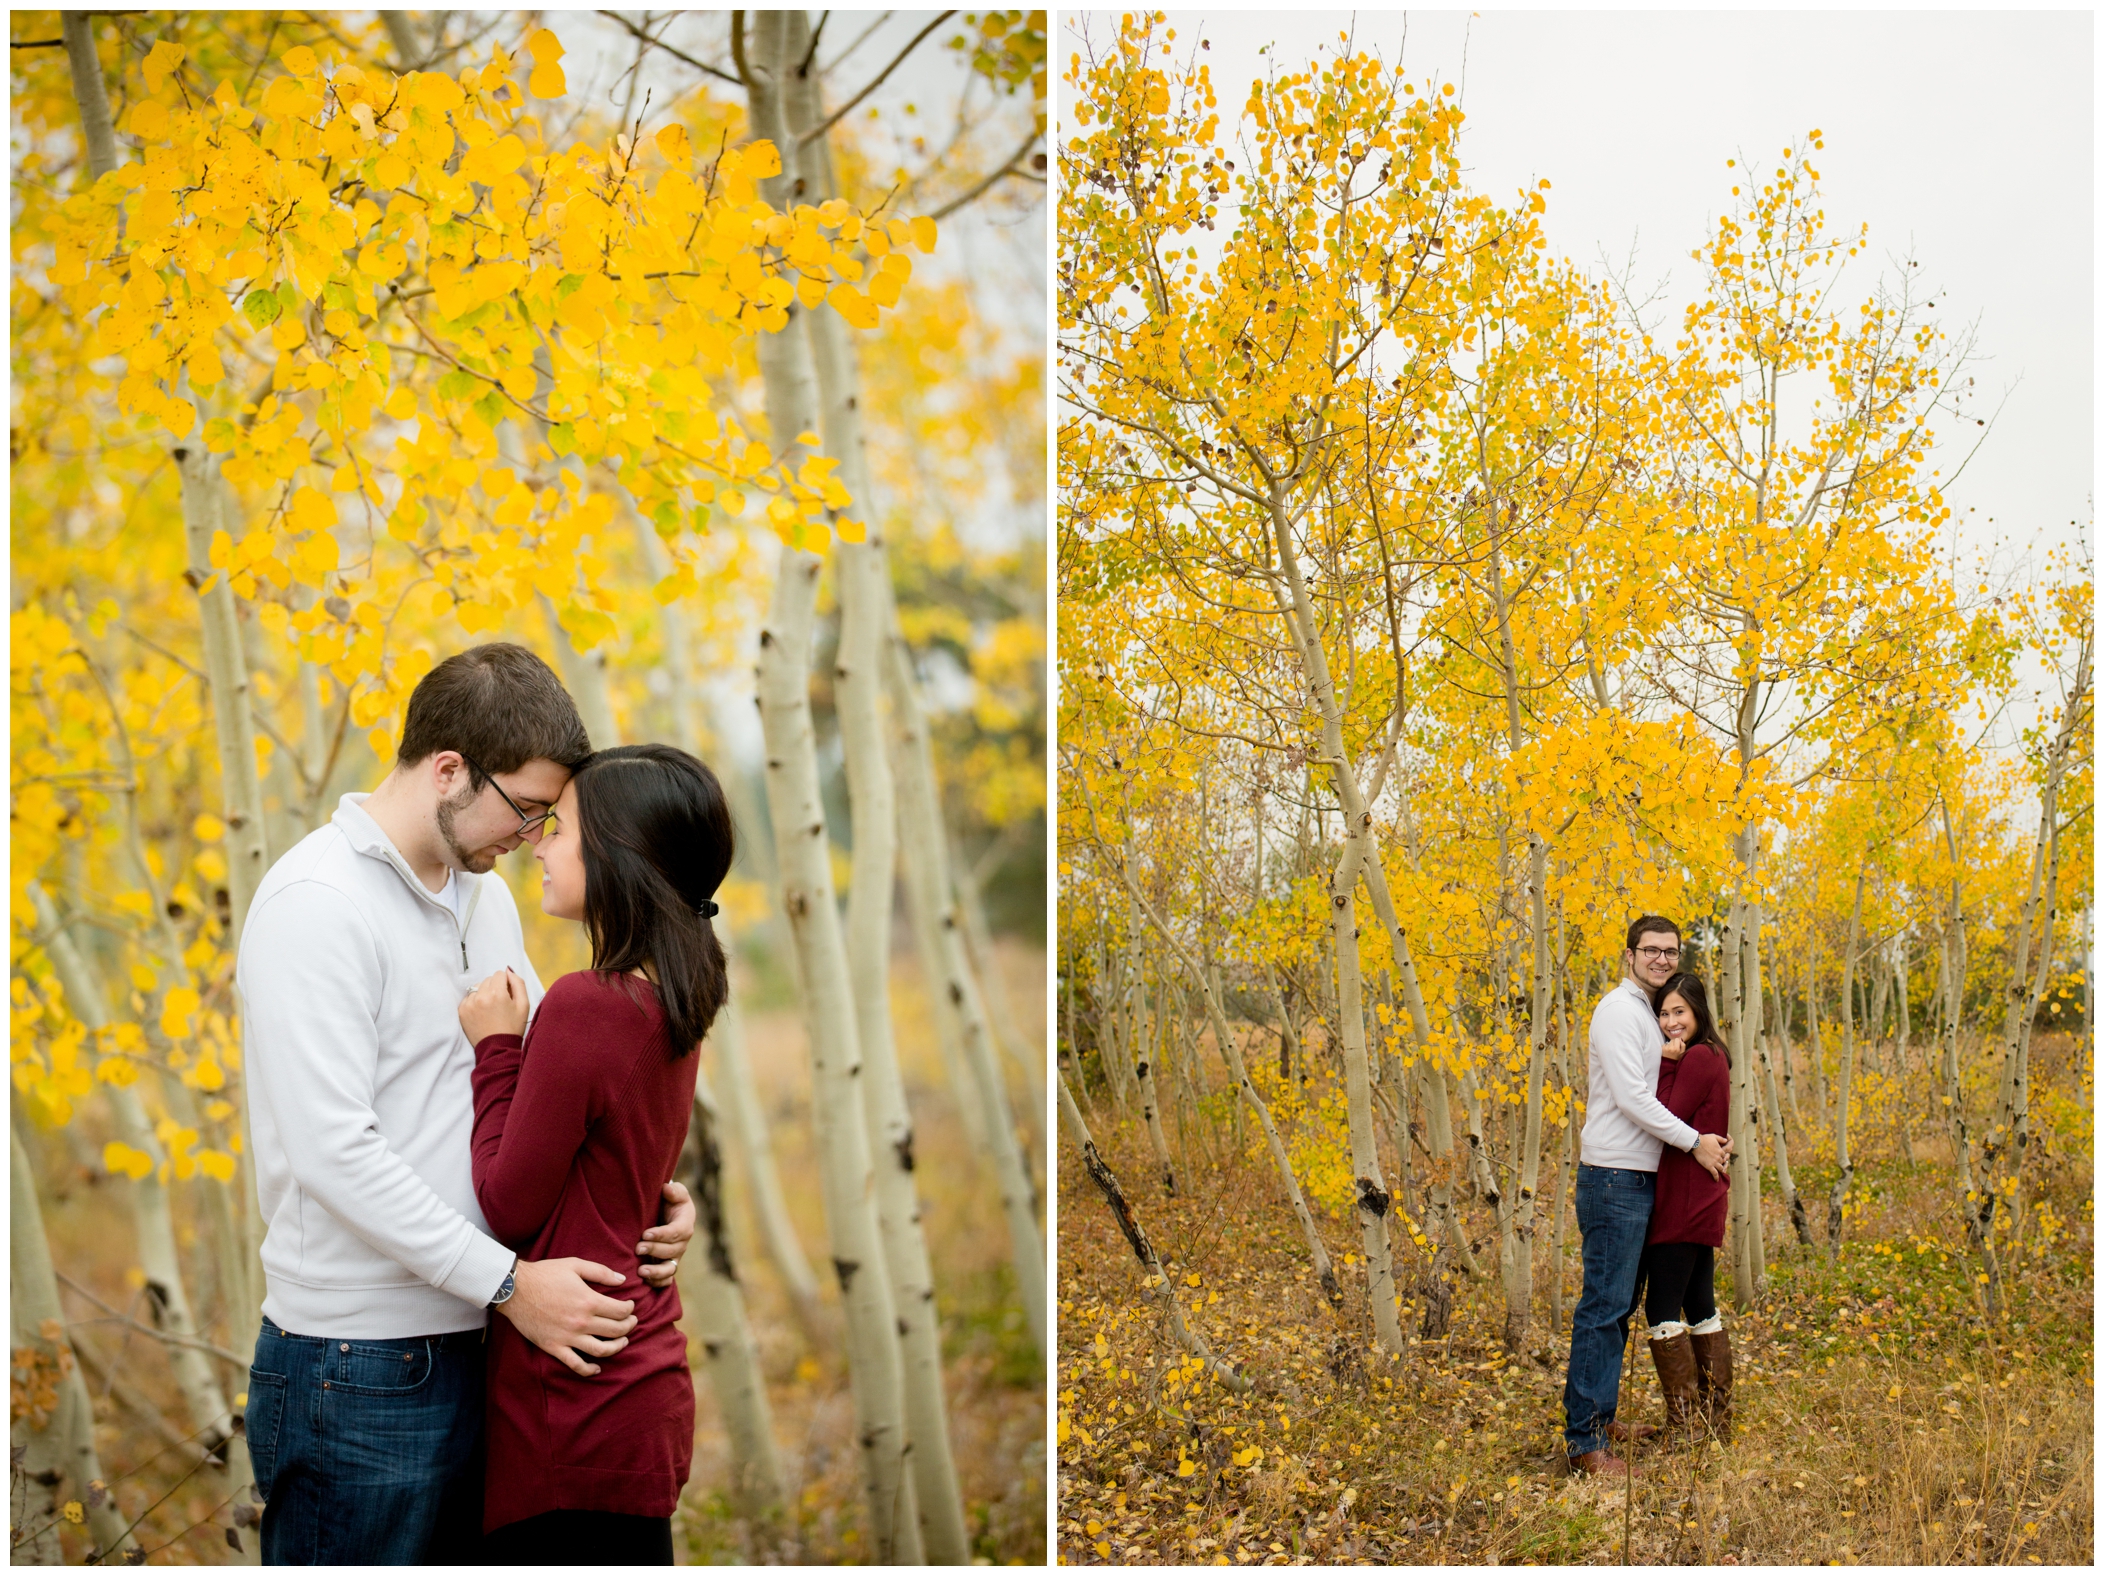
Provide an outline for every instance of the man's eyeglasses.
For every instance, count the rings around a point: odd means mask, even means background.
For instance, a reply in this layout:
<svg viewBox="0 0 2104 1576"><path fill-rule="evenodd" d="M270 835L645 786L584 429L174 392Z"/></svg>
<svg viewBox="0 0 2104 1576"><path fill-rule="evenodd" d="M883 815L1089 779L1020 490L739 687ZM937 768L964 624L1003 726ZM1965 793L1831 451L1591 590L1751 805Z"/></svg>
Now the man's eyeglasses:
<svg viewBox="0 0 2104 1576"><path fill-rule="evenodd" d="M1637 955L1646 959L1671 963L1677 961L1680 955L1679 948L1665 948L1653 946L1642 946L1635 949Z"/></svg>
<svg viewBox="0 0 2104 1576"><path fill-rule="evenodd" d="M475 774L484 778L497 792L511 810L520 817L520 824L505 836L519 836L529 843L537 843L545 833L548 823L554 819L553 809L544 809L534 812L526 812L506 793L491 773L484 770L462 752L461 758Z"/></svg>

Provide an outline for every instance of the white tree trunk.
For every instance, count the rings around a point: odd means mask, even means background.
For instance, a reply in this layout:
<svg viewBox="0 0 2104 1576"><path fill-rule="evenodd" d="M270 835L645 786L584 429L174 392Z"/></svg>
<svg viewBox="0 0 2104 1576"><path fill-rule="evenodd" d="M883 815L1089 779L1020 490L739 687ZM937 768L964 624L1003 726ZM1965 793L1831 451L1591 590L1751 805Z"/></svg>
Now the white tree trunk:
<svg viewBox="0 0 2104 1576"><path fill-rule="evenodd" d="M165 1154L135 1089L127 1085L105 1085L120 1140L154 1159L155 1169L130 1184L137 1243L151 1314L157 1328L188 1341L197 1341L198 1332L185 1287L168 1194L160 1173ZM45 938L45 950L64 989L67 1008L95 1035L108 1025L107 999L92 966L63 926L56 908L39 883L28 886ZM196 1345L166 1345L169 1361L199 1443L218 1454L233 1440L231 1411L210 1356ZM244 1474L231 1486L239 1488L248 1482Z"/></svg>
<svg viewBox="0 0 2104 1576"><path fill-rule="evenodd" d="M814 1275L790 1217L767 1122L746 1053L742 1017L734 995L727 1000L710 1035L720 1093L717 1109L733 1169L747 1190L762 1249L780 1275L805 1342L815 1353L828 1345ZM701 758L705 754L700 702L694 692L691 639L684 610L675 601L661 608L661 626L675 735L680 747ZM742 771L727 759L714 763L739 828L740 849L769 886L772 864L757 806L749 803ZM658 580L673 571L672 555L648 521L634 521L650 574ZM734 948L725 940L727 958Z"/></svg>
<svg viewBox="0 0 2104 1576"><path fill-rule="evenodd" d="M1255 1090L1211 982L1180 941L1170 933L1150 903L1137 891L1127 870L1123 876L1129 896L1201 990L1209 1023L1237 1088L1261 1126L1275 1168L1310 1253L1312 1267L1326 1298L1334 1308L1342 1304L1342 1293L1326 1249L1317 1230L1289 1156L1273 1122L1269 1109Z"/></svg>
<svg viewBox="0 0 2104 1576"><path fill-rule="evenodd" d="M876 1213L891 1282L903 1367L904 1399L921 1531L928 1561L939 1564L969 1564L970 1544L950 1445L943 1387L941 1334L915 1181L914 1131L893 1043L890 989L891 921L897 874L896 796L884 738L882 659L889 609L883 530L865 458L859 410L859 376L839 314L822 308L803 317L818 380L823 450L834 459L866 533L863 543L842 543L836 551L836 585L841 613L834 693L851 803L852 870L847 919L848 960L856 1004L867 1137L876 1170ZM799 135L822 122L815 75L801 71L786 91L789 130ZM820 203L836 195L823 137L804 146L805 198ZM789 12L788 44L800 59L810 48L805 12Z"/></svg>
<svg viewBox="0 0 2104 1576"><path fill-rule="evenodd" d="M834 893L809 700L810 670L820 557L783 544L772 606L760 637L759 690L770 816L774 829L781 895L802 977L820 1163L831 1251L845 1309L857 1440L871 1522L872 1556L882 1563L921 1563L922 1552L904 1417L902 1367L889 1280L873 1202L874 1177L860 1087L862 1069L853 983ZM781 149L784 171L767 182L766 198L786 210L796 185L794 145L785 132L781 97L800 54L789 43L789 12L756 12L755 69L750 88L752 130ZM789 325L757 343L769 424L778 449L818 426L818 397L809 352L792 306Z"/></svg>
<svg viewBox="0 0 2104 1576"><path fill-rule="evenodd" d="M953 1036L972 1079L1008 1227L1018 1294L1040 1353L1047 1355L1045 1251L1035 1215L1035 1191L1025 1163L1005 1085L988 1035L986 1008L966 955L949 871L930 741L916 679L893 610L884 668L893 710L894 760L909 903L934 996L939 1031Z"/></svg>
<svg viewBox="0 0 2104 1576"><path fill-rule="evenodd" d="M1844 1209L1851 1188L1854 1168L1848 1141L1855 1045L1854 966L1860 937L1863 896L1868 864L1859 870L1842 964L1841 992L1843 1044L1836 1083L1835 1136L1838 1173L1828 1204L1827 1243L1829 1258L1837 1257L1844 1219Z"/></svg>
<svg viewBox="0 0 2104 1576"><path fill-rule="evenodd" d="M1332 882L1330 926L1337 978L1338 1008L1347 1086L1349 1137L1355 1181L1355 1206L1367 1270L1367 1289L1378 1342L1384 1350L1399 1356L1403 1350L1388 1232L1391 1199L1380 1164L1373 1122L1354 893L1366 840L1365 829L1348 827L1346 846Z"/></svg>
<svg viewBox="0 0 2104 1576"><path fill-rule="evenodd" d="M1115 1177L1103 1161L1063 1075L1058 1076L1061 1117L1081 1155L1084 1170L1097 1185L1145 1273L1149 1292L1161 1305L1173 1339L1184 1350L1194 1356L1233 1394L1246 1394L1254 1389L1253 1383L1232 1366L1217 1358L1201 1335L1191 1329L1185 1319L1171 1279L1161 1263Z"/></svg>
<svg viewBox="0 0 2104 1576"><path fill-rule="evenodd" d="M704 1078L698 1080L689 1136L689 1186L696 1202L701 1227L693 1249L681 1261L696 1333L728 1439L731 1476L729 1499L741 1515L764 1524L780 1522L788 1498L773 1431L771 1413L725 1223L715 1102Z"/></svg>
<svg viewBox="0 0 2104 1576"><path fill-rule="evenodd" d="M710 1035L722 1094L720 1113L737 1172L748 1188L761 1245L782 1279L806 1342L815 1353L828 1345L815 1277L790 1215L772 1147L771 1136L745 1047L742 1014L734 998L725 1002Z"/></svg>
<svg viewBox="0 0 2104 1576"><path fill-rule="evenodd" d="M98 1554L139 1547L127 1534L114 1497L104 1489L103 1471L94 1441L91 1402L64 1332L64 1316L32 1168L19 1133L11 1127L10 1250L11 1349L16 1370L34 1369L54 1384L56 1402L41 1429L20 1405L11 1410L11 1451L19 1452L11 1476L11 1564L61 1564L57 1529L64 1500L79 1499ZM48 1489L36 1480L51 1473Z"/></svg>

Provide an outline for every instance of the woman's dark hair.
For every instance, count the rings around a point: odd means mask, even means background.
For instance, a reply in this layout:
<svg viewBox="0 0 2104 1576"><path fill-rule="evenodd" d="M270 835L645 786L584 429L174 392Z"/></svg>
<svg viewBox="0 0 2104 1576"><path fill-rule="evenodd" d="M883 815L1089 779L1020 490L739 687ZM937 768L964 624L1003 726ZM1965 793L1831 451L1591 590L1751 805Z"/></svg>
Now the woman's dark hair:
<svg viewBox="0 0 2104 1576"><path fill-rule="evenodd" d="M1679 995L1694 1014L1695 1029L1687 1041L1687 1045L1706 1044L1718 1050L1731 1066L1731 1052L1716 1030L1702 979L1697 974L1683 972L1673 975L1658 991L1654 999L1654 1009L1660 1009L1668 995Z"/></svg>
<svg viewBox="0 0 2104 1576"><path fill-rule="evenodd" d="M593 970L616 979L648 962L655 979L675 1059L696 1049L727 997L726 957L702 906L710 905L735 853L733 824L720 783L709 767L680 749L659 743L609 748L592 755L574 774L585 875L584 925L593 945Z"/></svg>

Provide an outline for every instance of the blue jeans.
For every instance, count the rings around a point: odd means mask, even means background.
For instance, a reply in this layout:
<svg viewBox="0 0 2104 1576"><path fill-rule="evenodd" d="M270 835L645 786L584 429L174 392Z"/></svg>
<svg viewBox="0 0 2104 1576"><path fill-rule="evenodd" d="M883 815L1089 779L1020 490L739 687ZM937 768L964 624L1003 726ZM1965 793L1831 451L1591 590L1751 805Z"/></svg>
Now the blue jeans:
<svg viewBox="0 0 2104 1576"><path fill-rule="evenodd" d="M1625 1339L1635 1304L1638 1273L1653 1208L1656 1178L1653 1172L1606 1168L1581 1163L1577 1171L1576 1212L1582 1238L1583 1287L1574 1313L1565 1395L1567 1452L1573 1457L1607 1447L1607 1428L1615 1419Z"/></svg>
<svg viewBox="0 0 2104 1576"><path fill-rule="evenodd" d="M483 1466L485 1335L481 1329L430 1337L386 1340L347 1340L287 1333L264 1318L249 1379L245 1431L257 1488L265 1502L261 1527L263 1564L392 1565L479 1563Z"/></svg>

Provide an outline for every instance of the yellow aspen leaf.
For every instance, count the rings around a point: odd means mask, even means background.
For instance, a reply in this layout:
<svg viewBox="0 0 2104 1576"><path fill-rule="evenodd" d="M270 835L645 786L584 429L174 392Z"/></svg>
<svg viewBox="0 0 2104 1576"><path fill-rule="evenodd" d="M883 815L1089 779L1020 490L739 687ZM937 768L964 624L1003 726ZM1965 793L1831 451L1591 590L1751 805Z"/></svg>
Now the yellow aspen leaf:
<svg viewBox="0 0 2104 1576"><path fill-rule="evenodd" d="M236 1173L236 1162L231 1154L217 1150L203 1150L196 1157L198 1168L211 1178L222 1183L230 1182Z"/></svg>
<svg viewBox="0 0 2104 1576"><path fill-rule="evenodd" d="M319 61L312 48L302 45L287 50L279 59L286 70L298 78L312 76L319 68Z"/></svg>
<svg viewBox="0 0 2104 1576"><path fill-rule="evenodd" d="M135 988L142 992L150 992L156 988L157 978L154 971L144 966L134 964L130 971L131 980Z"/></svg>
<svg viewBox="0 0 2104 1576"><path fill-rule="evenodd" d="M191 1019L202 1004L198 992L188 987L176 987L168 992L164 999L160 1022L161 1031L170 1039L186 1039L191 1034Z"/></svg>
<svg viewBox="0 0 2104 1576"><path fill-rule="evenodd" d="M207 1053L192 1070L191 1079L195 1086L206 1091L216 1091L225 1085L225 1073L215 1058Z"/></svg>
<svg viewBox="0 0 2104 1576"><path fill-rule="evenodd" d="M826 299L850 325L860 329L874 327L879 319L879 312L868 298L848 284L840 282L828 292Z"/></svg>
<svg viewBox="0 0 2104 1576"><path fill-rule="evenodd" d="M303 316L296 311L280 316L269 331L272 345L280 351L289 351L297 348L306 341L307 331Z"/></svg>
<svg viewBox="0 0 2104 1576"><path fill-rule="evenodd" d="M916 216L909 223L912 244L924 254L931 254L935 248L938 234L936 220L926 216Z"/></svg>
<svg viewBox="0 0 2104 1576"><path fill-rule="evenodd" d="M185 57L184 46L163 40L155 43L142 64L142 72L149 94L159 94L165 85L168 75L176 69Z"/></svg>
<svg viewBox="0 0 2104 1576"><path fill-rule="evenodd" d="M1194 1475L1197 1469L1195 1463L1187 1458L1179 1459L1176 1475L1180 1478L1187 1478Z"/></svg>
<svg viewBox="0 0 2104 1576"><path fill-rule="evenodd" d="M186 400L170 399L163 402L160 413L160 419L164 427L176 438L183 438L192 430L196 420L196 408Z"/></svg>
<svg viewBox="0 0 2104 1576"><path fill-rule="evenodd" d="M106 1169L111 1173L129 1176L134 1180L141 1179L154 1169L154 1161L150 1155L118 1141L112 1141L105 1145L103 1158Z"/></svg>
<svg viewBox="0 0 2104 1576"><path fill-rule="evenodd" d="M128 118L128 131L143 141L159 141L167 135L168 119L166 106L157 100L149 98L139 101L133 108Z"/></svg>
<svg viewBox="0 0 2104 1576"><path fill-rule="evenodd" d="M675 121L661 129L654 138L655 144L662 156L674 164L683 163L691 157L692 147L685 127Z"/></svg>
<svg viewBox="0 0 2104 1576"><path fill-rule="evenodd" d="M551 62L538 65L530 75L527 88L533 96L543 99L555 99L564 96L567 90L566 78L563 68L558 64Z"/></svg>
<svg viewBox="0 0 2104 1576"><path fill-rule="evenodd" d="M293 530L307 533L328 531L335 525L337 518L335 507L326 494L311 486L302 486L295 491L287 511L287 524Z"/></svg>
<svg viewBox="0 0 2104 1576"><path fill-rule="evenodd" d="M398 385L389 394L383 406L384 411L390 418L399 421L413 417L417 411L417 401L409 387Z"/></svg>
<svg viewBox="0 0 2104 1576"><path fill-rule="evenodd" d="M332 532L321 531L305 539L293 550L292 561L295 577L304 584L319 586L323 576L339 567L339 547Z"/></svg>

